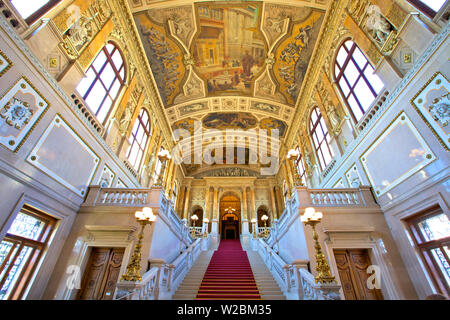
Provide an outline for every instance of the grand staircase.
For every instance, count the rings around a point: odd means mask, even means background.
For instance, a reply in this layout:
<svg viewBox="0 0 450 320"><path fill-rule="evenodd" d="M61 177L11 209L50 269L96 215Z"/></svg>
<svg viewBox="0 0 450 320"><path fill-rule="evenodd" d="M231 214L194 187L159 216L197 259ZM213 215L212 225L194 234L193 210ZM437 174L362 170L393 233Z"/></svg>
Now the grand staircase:
<svg viewBox="0 0 450 320"><path fill-rule="evenodd" d="M257 253L249 251L244 251L239 240L221 240L218 250L203 252L191 270L183 281L173 298L177 300L189 300L193 299L200 300L279 300L285 298L271 274Z"/></svg>

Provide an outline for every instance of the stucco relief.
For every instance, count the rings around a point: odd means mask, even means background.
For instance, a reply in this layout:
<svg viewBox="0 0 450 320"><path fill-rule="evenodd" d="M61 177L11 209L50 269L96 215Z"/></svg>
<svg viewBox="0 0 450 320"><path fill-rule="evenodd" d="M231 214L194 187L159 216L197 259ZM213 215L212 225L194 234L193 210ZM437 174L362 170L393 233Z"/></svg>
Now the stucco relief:
<svg viewBox="0 0 450 320"><path fill-rule="evenodd" d="M0 143L12 151L17 151L20 147L35 125L49 106L48 102L43 98L26 78L21 78L0 100Z"/></svg>

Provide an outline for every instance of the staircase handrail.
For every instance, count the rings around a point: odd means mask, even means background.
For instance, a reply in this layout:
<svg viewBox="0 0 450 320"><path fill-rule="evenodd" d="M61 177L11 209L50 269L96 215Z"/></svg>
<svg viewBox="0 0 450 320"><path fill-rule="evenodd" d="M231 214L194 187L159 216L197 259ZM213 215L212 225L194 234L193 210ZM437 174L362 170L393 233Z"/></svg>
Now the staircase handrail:
<svg viewBox="0 0 450 320"><path fill-rule="evenodd" d="M283 258L262 239L257 239L257 250L266 265L275 279L284 295L289 299L296 300L340 300L340 285L336 283L328 284L316 283L315 280L314 275L306 269L306 264L299 265L294 263L290 264L286 263Z"/></svg>

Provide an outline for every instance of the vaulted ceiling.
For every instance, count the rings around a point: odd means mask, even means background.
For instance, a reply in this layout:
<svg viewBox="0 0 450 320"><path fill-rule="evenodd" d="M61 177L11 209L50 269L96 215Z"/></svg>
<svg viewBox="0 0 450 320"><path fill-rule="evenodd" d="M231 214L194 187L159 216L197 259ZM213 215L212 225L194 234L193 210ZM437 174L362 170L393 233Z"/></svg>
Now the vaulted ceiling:
<svg viewBox="0 0 450 320"><path fill-rule="evenodd" d="M299 93L321 30L327 6L327 0L298 1L294 0L262 1L204 1L172 0L168 1L148 0L129 0L136 25L168 119L173 130L180 128L192 131L195 121L201 121L204 129L279 129L281 136L285 135L293 117Z"/></svg>

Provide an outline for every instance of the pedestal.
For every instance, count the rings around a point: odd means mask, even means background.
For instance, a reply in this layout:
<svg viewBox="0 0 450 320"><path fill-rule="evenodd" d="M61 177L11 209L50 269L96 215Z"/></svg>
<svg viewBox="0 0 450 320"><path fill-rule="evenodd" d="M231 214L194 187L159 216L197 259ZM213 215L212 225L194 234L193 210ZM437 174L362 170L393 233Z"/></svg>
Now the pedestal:
<svg viewBox="0 0 450 320"><path fill-rule="evenodd" d="M245 250L247 250L251 248L251 234L247 233L249 234L241 234L240 238L242 247Z"/></svg>
<svg viewBox="0 0 450 320"><path fill-rule="evenodd" d="M242 222L242 234L249 234L249 224L247 219L243 219Z"/></svg>

